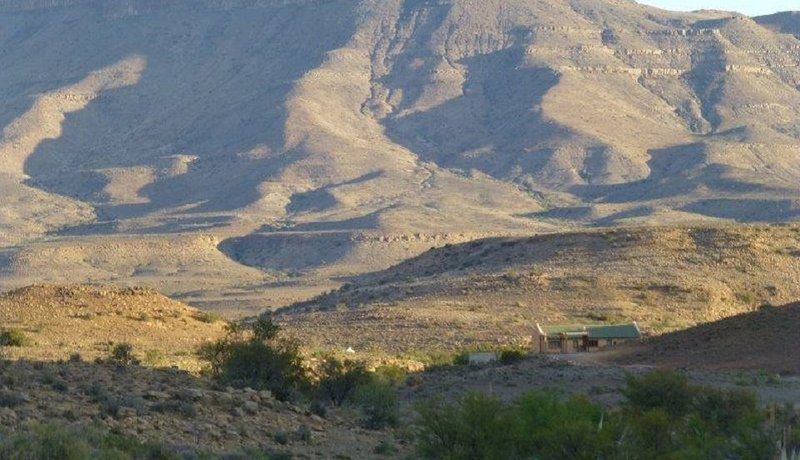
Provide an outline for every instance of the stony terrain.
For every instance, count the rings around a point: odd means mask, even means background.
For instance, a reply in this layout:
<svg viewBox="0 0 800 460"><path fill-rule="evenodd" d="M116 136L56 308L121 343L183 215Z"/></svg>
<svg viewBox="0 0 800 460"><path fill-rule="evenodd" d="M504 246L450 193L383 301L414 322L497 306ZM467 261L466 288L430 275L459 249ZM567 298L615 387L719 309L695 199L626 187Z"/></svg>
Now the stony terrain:
<svg viewBox="0 0 800 460"><path fill-rule="evenodd" d="M240 315L306 298L335 286L341 277L382 269L433 247L480 237L562 231L576 226L731 221L787 221L799 217L800 53L795 16L789 13L754 19L727 12L670 13L625 0L109 0L7 0L0 3L0 190L5 198L0 204L0 289L71 275L71 280L143 284L209 308L226 307ZM69 256L50 264L61 246Z"/></svg>
<svg viewBox="0 0 800 460"><path fill-rule="evenodd" d="M572 357L544 357L534 356L512 365L492 365L479 367L451 366L410 374L405 385L399 389L403 424L396 429L366 430L358 426L359 415L351 408L328 408L325 417L314 415L306 402L288 403L277 401L270 393L220 387L211 380L176 369L162 369L133 365L125 366L113 363L16 361L0 363L0 424L4 433L24 430L37 423L56 423L112 430L144 440L163 443L180 448L221 452L255 448L269 452L286 452L297 458L407 458L414 455L411 437L416 406L434 398L452 399L471 391L487 392L505 399L511 399L534 389L558 389L568 394L582 394L609 407L619 403L626 375L647 372L647 366L622 366L572 361ZM800 395L800 381L795 375L769 381L761 373L745 371L728 372L696 370L689 374L693 383L728 388L745 388L755 392L763 404L795 403ZM375 449L386 441L397 450L392 454L378 454Z"/></svg>
<svg viewBox="0 0 800 460"><path fill-rule="evenodd" d="M288 452L295 458L379 458L372 452L380 442L390 438L391 434L364 430L357 426L357 417L342 411L329 413L324 419L309 412L307 405L296 405L275 400L269 393L216 387L209 379L199 378L178 370L90 363L45 363L18 361L4 364L0 369L0 425L4 432L22 430L36 423L63 423L91 427L100 426L145 440L163 443L173 446L221 452L255 448L269 452Z"/></svg>
<svg viewBox="0 0 800 460"><path fill-rule="evenodd" d="M0 330L11 329L22 332L30 343L26 346L4 348L4 355L9 358L45 361L65 360L76 353L86 360L107 357L114 345L125 342L133 345L137 358L152 366L175 367L198 372L200 365L195 355L200 344L222 337L225 331L225 323L220 319L168 298L150 289L142 288L37 285L4 293L0 297Z"/></svg>
<svg viewBox="0 0 800 460"><path fill-rule="evenodd" d="M614 361L626 363L648 363L654 365L710 369L761 369L773 372L797 375L800 371L800 356L793 352L800 346L800 336L796 333L800 320L800 304L793 303L788 305L763 307L757 311L742 314L653 338L647 341L640 347L631 347L612 357Z"/></svg>
<svg viewBox="0 0 800 460"><path fill-rule="evenodd" d="M534 389L553 389L567 394L584 395L608 407L618 404L622 397L619 390L624 388L627 375L640 375L653 371L654 365L608 363L607 356L589 355L537 355L511 365L502 365L438 368L427 371L413 377L417 385L401 391L405 401L423 401L435 397L453 398L468 392L483 392L510 400ZM687 375L694 384L719 388L731 388L746 389L755 393L763 404L778 403L796 404L800 395L800 378L795 374L778 375L765 372L761 369L716 369L694 368L687 371Z"/></svg>
<svg viewBox="0 0 800 460"><path fill-rule="evenodd" d="M434 249L387 270L354 278L341 289L280 311L278 317L307 341L322 347L363 350L382 349L393 353L436 348L458 349L484 343L526 343L536 322L558 324L637 321L647 332L665 332L758 309L763 303L782 304L800 299L800 225L751 226L725 226L626 228L520 238L492 238Z"/></svg>

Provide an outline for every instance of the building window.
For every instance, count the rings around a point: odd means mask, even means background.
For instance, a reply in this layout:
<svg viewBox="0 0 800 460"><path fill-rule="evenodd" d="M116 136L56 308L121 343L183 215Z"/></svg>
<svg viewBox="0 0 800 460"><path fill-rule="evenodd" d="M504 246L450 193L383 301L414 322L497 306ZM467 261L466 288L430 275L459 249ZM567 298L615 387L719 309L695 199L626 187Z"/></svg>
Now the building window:
<svg viewBox="0 0 800 460"><path fill-rule="evenodd" d="M553 350L560 350L561 348L561 341L558 339L554 340L548 340L547 345L548 345L548 349Z"/></svg>

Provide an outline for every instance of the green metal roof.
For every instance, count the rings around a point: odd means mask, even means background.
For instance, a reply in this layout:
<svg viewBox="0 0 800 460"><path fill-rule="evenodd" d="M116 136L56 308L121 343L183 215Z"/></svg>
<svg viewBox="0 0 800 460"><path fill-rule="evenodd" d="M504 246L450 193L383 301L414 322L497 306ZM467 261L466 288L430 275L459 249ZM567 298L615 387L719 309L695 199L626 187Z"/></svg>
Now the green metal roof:
<svg viewBox="0 0 800 460"><path fill-rule="evenodd" d="M591 339L606 339L610 338L635 339L641 337L641 333L635 323L626 325L616 325L592 327L588 327L589 337Z"/></svg>
<svg viewBox="0 0 800 460"><path fill-rule="evenodd" d="M594 339L606 339L610 338L629 339L641 338L641 333L636 324L631 322L631 324L619 325L560 325L543 327L544 332L549 335L555 335L564 333L569 334L588 332L589 338Z"/></svg>

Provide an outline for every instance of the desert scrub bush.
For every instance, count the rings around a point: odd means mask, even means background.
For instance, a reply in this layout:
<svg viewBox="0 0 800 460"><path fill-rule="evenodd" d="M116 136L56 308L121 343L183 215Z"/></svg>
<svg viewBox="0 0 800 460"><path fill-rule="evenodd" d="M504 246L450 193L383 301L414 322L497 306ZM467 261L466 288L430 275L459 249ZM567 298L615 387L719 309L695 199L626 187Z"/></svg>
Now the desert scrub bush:
<svg viewBox="0 0 800 460"><path fill-rule="evenodd" d="M171 400L156 402L158 403L152 404L151 409L156 412L163 413L173 413L186 418L193 418L197 416L198 412L194 403L189 401Z"/></svg>
<svg viewBox="0 0 800 460"><path fill-rule="evenodd" d="M392 439L384 439L374 448L373 453L384 456L393 456L398 453L398 449L395 443Z"/></svg>
<svg viewBox="0 0 800 460"><path fill-rule="evenodd" d="M406 369L401 366L394 364L385 364L375 368L374 373L378 379L390 385L399 386L406 382L408 373Z"/></svg>
<svg viewBox="0 0 800 460"><path fill-rule="evenodd" d="M146 413L146 406L145 402L142 398L134 396L121 396L115 395L107 390L103 385L96 381L84 389L84 394L90 397L92 401L98 404L101 413L113 417L119 416L121 408L127 408L132 409L139 415Z"/></svg>
<svg viewBox="0 0 800 460"><path fill-rule="evenodd" d="M89 429L52 424L37 425L31 430L6 438L0 437L0 459L20 459L43 460L48 459L71 460L104 459L135 459L144 458L165 460L182 458L177 450L173 450L164 445L145 443L134 438L96 428Z"/></svg>
<svg viewBox="0 0 800 460"><path fill-rule="evenodd" d="M166 361L164 354L159 350L155 349L151 349L146 351L144 356L143 363L148 366L157 367L163 365Z"/></svg>
<svg viewBox="0 0 800 460"><path fill-rule="evenodd" d="M657 370L640 377L629 375L626 379L626 387L622 392L627 399L627 404L629 408L640 411L658 408L666 411L672 415L683 415L691 404L693 391L685 375L677 372L661 370Z"/></svg>
<svg viewBox="0 0 800 460"><path fill-rule="evenodd" d="M452 366L457 358L457 354L452 351L444 350L428 350L424 351L418 350L412 350L400 355L400 359L416 361L422 363L426 368L430 370L438 368L444 368Z"/></svg>
<svg viewBox="0 0 800 460"><path fill-rule="evenodd" d="M69 388L67 382L62 378L50 372L47 372L42 375L42 383L51 387L56 390L60 392L67 392Z"/></svg>
<svg viewBox="0 0 800 460"><path fill-rule="evenodd" d="M477 393L469 393L453 404L444 404L440 401L433 401L418 407L420 428L417 438L419 453L425 458L476 459L505 458L515 458L515 447L510 429L512 421L507 407L497 398Z"/></svg>
<svg viewBox="0 0 800 460"><path fill-rule="evenodd" d="M134 356L133 347L130 343L122 342L124 343L115 344L110 353L109 359L113 362L122 365L132 365L139 364L138 359Z"/></svg>
<svg viewBox="0 0 800 460"><path fill-rule="evenodd" d="M756 302L756 295L750 291L744 290L735 292L734 296L736 300L743 304L752 304Z"/></svg>
<svg viewBox="0 0 800 460"><path fill-rule="evenodd" d="M452 404L434 402L419 407L417 446L420 454L427 458L467 459L514 458L581 459L774 459L781 435L796 426L796 422L785 422L777 429L769 425L765 412L759 408L752 393L691 386L681 374L670 372L656 372L640 377L629 377L624 394L626 398L619 409L609 412L584 398L578 397L567 398L555 392L539 391L526 394L510 404L483 394L468 394Z"/></svg>
<svg viewBox="0 0 800 460"><path fill-rule="evenodd" d="M25 397L21 393L13 391L7 390L0 390L0 407L9 408L13 408L25 403Z"/></svg>
<svg viewBox="0 0 800 460"><path fill-rule="evenodd" d="M248 387L259 390L269 390L280 400L290 399L310 387L309 378L303 366L298 344L291 340L279 337L280 328L269 319L261 317L247 329L232 325L225 337L215 342L202 346L198 353L201 358L209 362L211 375L221 383L241 388Z"/></svg>
<svg viewBox="0 0 800 460"><path fill-rule="evenodd" d="M327 414L327 408L324 403L318 400L314 400L310 403L309 410L311 413L320 417L325 418Z"/></svg>
<svg viewBox="0 0 800 460"><path fill-rule="evenodd" d="M32 342L26 335L25 333L18 329L2 329L0 332L0 346L5 347L23 347L30 346Z"/></svg>
<svg viewBox="0 0 800 460"><path fill-rule="evenodd" d="M368 429L379 430L389 427L393 427L397 425L399 421L399 401L394 387L386 383L377 380L362 386L356 392L355 399L363 414L362 426Z"/></svg>
<svg viewBox="0 0 800 460"><path fill-rule="evenodd" d="M451 361L450 365L461 366L465 366L469 364L469 360L470 352L465 350L458 353L454 355Z"/></svg>
<svg viewBox="0 0 800 460"><path fill-rule="evenodd" d="M513 348L506 348L501 350L499 354L499 362L504 365L509 365L517 363L524 360L528 355L528 351L520 347Z"/></svg>
<svg viewBox="0 0 800 460"><path fill-rule="evenodd" d="M54 425L44 425L35 428L32 432L18 435L8 438L0 438L0 458L81 460L91 458L92 446L81 436L77 433Z"/></svg>
<svg viewBox="0 0 800 460"><path fill-rule="evenodd" d="M125 460L177 460L195 458L213 460L220 459L275 460L289 458L285 454L252 450L217 453L197 450L184 446L179 447L161 443L145 442L140 439L96 426L68 426L53 423L34 426L26 431L6 437L0 434L0 459L19 460L88 460L92 459Z"/></svg>
<svg viewBox="0 0 800 460"><path fill-rule="evenodd" d="M219 314L215 312L198 311L194 315L194 319L201 322L211 324L224 321L224 318Z"/></svg>
<svg viewBox="0 0 800 460"><path fill-rule="evenodd" d="M283 445L285 445L289 443L290 438L288 433L284 431L278 431L274 433L273 433L272 437L274 441L278 444Z"/></svg>
<svg viewBox="0 0 800 460"><path fill-rule="evenodd" d="M321 364L318 371L317 393L323 398L329 400L334 406L340 406L346 402L351 401L359 387L370 383L373 379L373 375L368 371L365 363L357 361L347 360L340 360L335 357L328 357Z"/></svg>

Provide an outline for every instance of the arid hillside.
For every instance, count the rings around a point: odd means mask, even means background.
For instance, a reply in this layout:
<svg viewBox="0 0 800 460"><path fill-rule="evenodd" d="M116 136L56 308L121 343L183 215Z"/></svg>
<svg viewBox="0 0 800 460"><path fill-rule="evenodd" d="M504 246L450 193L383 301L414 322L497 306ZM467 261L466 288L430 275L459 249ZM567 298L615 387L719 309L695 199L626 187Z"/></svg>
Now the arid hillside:
<svg viewBox="0 0 800 460"><path fill-rule="evenodd" d="M657 228L630 228L519 238L493 238L435 249L389 269L353 279L341 289L280 311L279 317L307 340L323 347L376 347L391 350L458 348L484 343L524 343L531 335L536 321L545 324L576 324L638 321L646 331L661 333L756 310L766 303L777 305L800 299L800 225Z"/></svg>
<svg viewBox="0 0 800 460"><path fill-rule="evenodd" d="M152 366L167 367L174 365L187 370L196 371L201 367L195 354L201 344L220 338L225 333L224 322L213 316L172 300L150 289L77 286L36 285L4 293L0 297L0 330L21 333L26 346L1 348L7 358L22 358L39 361L65 360L77 353L84 359L107 358L115 344L128 343L133 346L136 358Z"/></svg>
<svg viewBox="0 0 800 460"><path fill-rule="evenodd" d="M793 374L800 372L800 356L793 352L800 344L800 336L796 333L800 325L800 304L794 303L781 306L767 306L758 310L653 338L645 342L643 346L624 350L621 354L611 357L614 361L625 364L644 363L655 365L689 368L714 369L746 369L765 370L776 373Z"/></svg>
<svg viewBox="0 0 800 460"><path fill-rule="evenodd" d="M72 273L76 280L146 284L200 305L217 307L225 303L252 312L329 289L339 278L382 269L433 247L481 237L561 231L572 227L730 221L790 221L800 217L800 46L792 14L753 19L725 12L671 13L624 0L0 0L0 190L5 198L0 204L0 288L11 288ZM216 245L197 244L193 254L173 239L207 238ZM51 266L48 254L63 244L70 255ZM221 272L209 286L198 286L196 280ZM116 247L118 259L104 257L107 247ZM304 287L290 298L286 285Z"/></svg>

